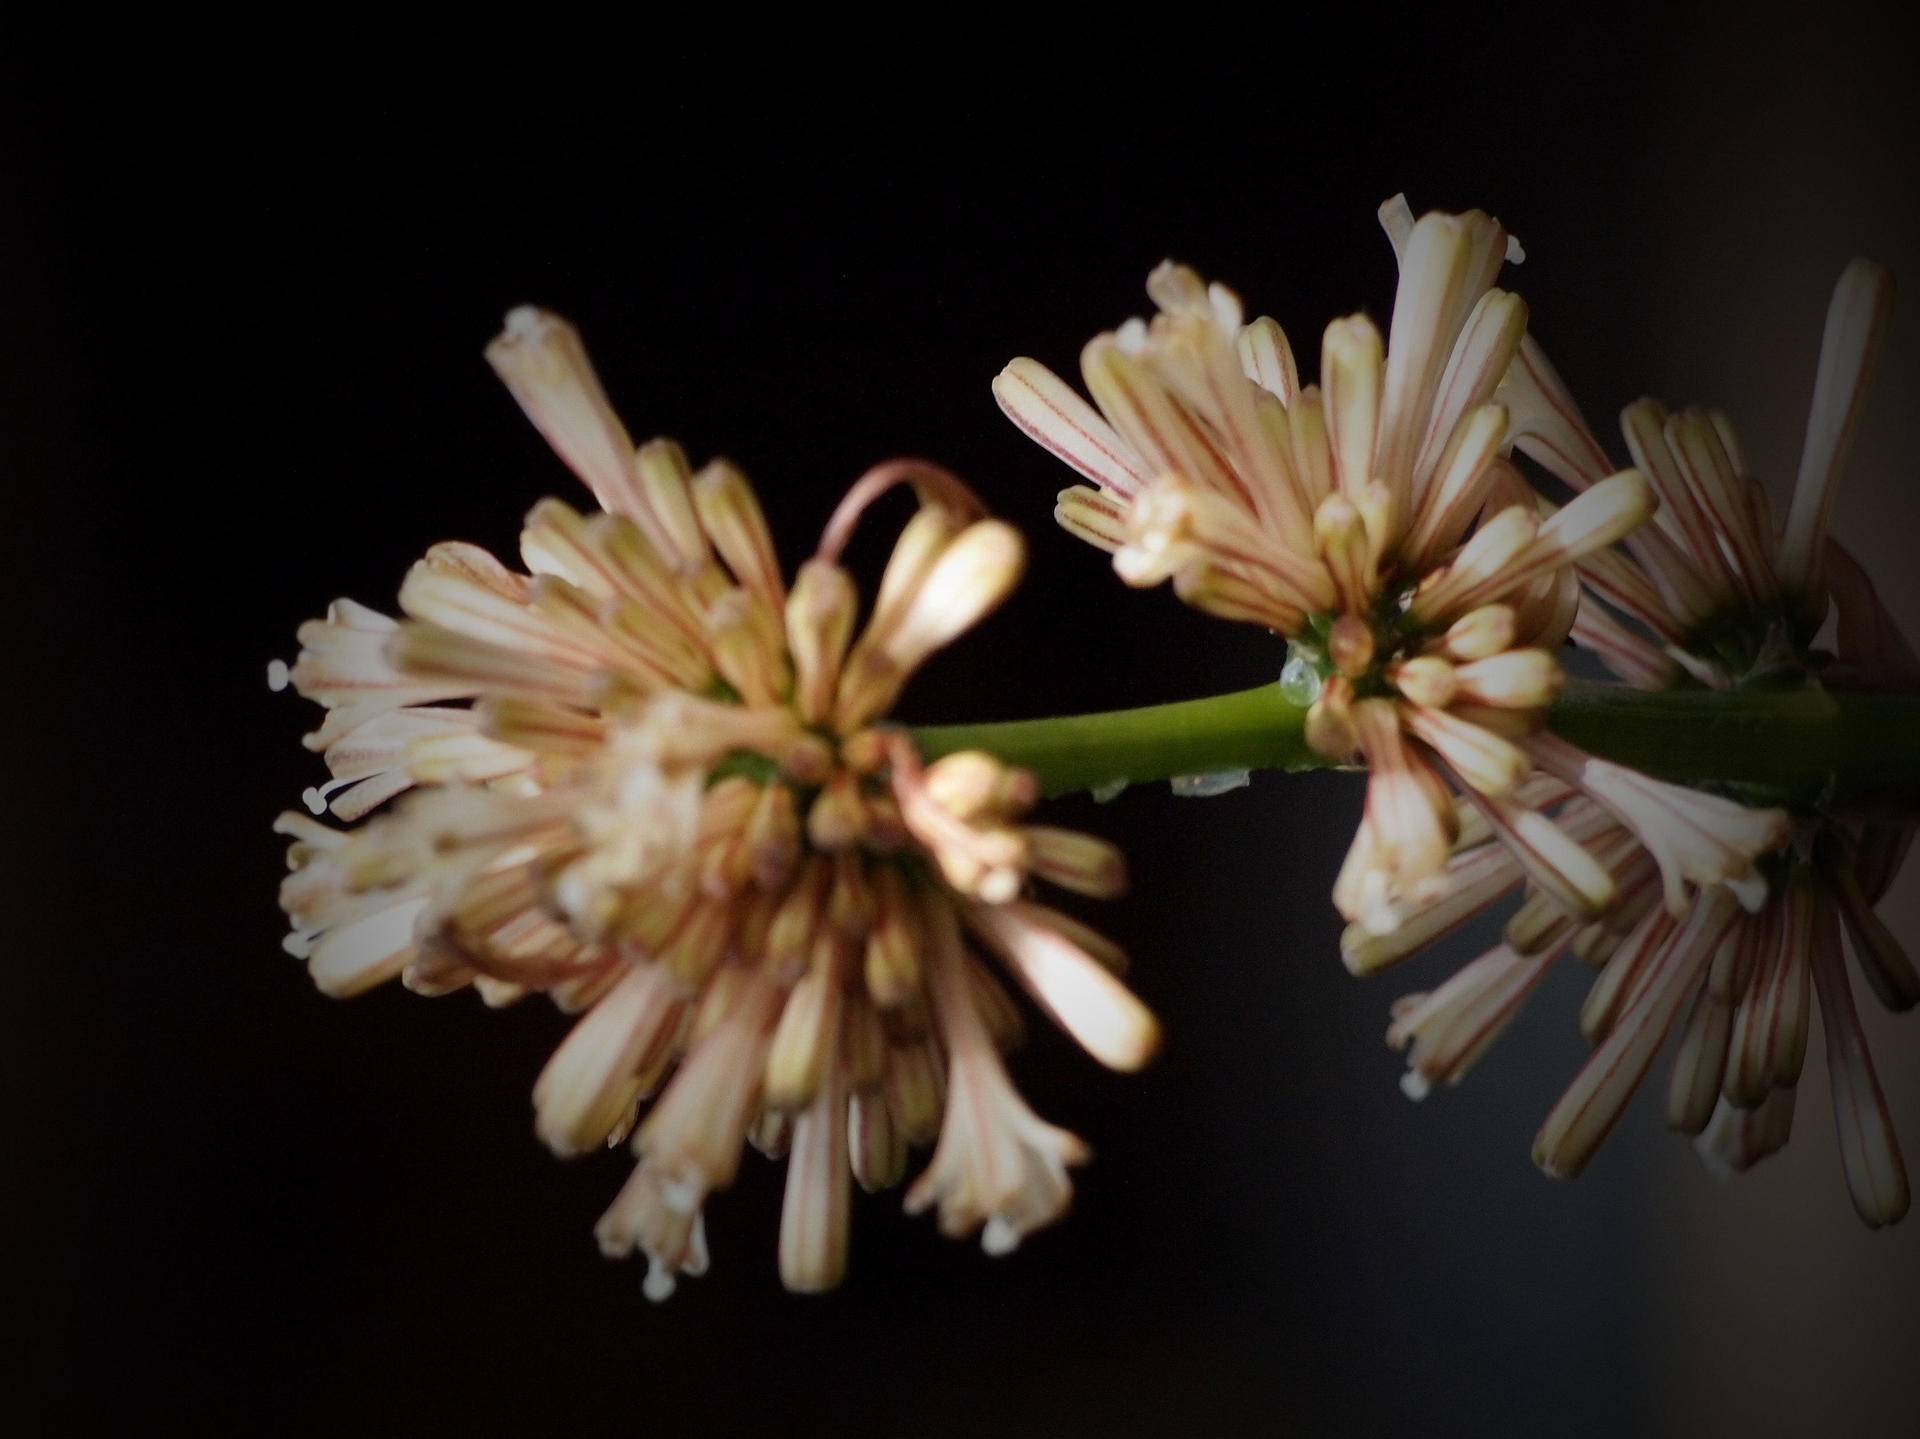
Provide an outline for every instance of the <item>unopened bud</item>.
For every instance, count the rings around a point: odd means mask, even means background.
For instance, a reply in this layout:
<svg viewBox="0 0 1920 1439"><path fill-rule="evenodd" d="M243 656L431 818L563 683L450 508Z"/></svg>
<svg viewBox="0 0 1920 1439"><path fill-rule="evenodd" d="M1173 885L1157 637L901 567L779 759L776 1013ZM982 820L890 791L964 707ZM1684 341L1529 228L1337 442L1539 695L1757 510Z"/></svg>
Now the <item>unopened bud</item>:
<svg viewBox="0 0 1920 1439"><path fill-rule="evenodd" d="M1351 678L1358 678L1366 673L1375 656L1375 642L1371 626L1357 614L1343 613L1331 626L1327 640L1328 654L1337 670Z"/></svg>
<svg viewBox="0 0 1920 1439"><path fill-rule="evenodd" d="M1460 697L1465 700L1501 708L1538 708L1550 704L1564 686L1564 674L1556 658L1544 649L1524 649L1507 651L1460 667L1456 670Z"/></svg>
<svg viewBox="0 0 1920 1439"><path fill-rule="evenodd" d="M1413 658L1400 663L1389 671L1388 678L1406 699L1415 705L1439 709L1446 707L1452 701L1457 685L1454 666L1438 656L1427 655Z"/></svg>

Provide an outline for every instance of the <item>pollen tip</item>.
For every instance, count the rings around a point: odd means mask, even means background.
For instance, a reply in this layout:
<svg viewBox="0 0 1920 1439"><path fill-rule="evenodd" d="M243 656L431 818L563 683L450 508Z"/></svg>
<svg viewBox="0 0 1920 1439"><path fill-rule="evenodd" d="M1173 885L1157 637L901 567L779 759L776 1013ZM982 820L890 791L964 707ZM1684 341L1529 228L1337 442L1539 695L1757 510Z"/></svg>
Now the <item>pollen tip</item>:
<svg viewBox="0 0 1920 1439"><path fill-rule="evenodd" d="M643 1292L646 1298L655 1303L663 1302L675 1292L676 1282L672 1274L665 1266L654 1260L650 1260L648 1272L643 1283Z"/></svg>
<svg viewBox="0 0 1920 1439"><path fill-rule="evenodd" d="M545 311L531 304L523 304L514 307L508 311L503 320L503 338L525 339L535 337L543 327L548 318Z"/></svg>

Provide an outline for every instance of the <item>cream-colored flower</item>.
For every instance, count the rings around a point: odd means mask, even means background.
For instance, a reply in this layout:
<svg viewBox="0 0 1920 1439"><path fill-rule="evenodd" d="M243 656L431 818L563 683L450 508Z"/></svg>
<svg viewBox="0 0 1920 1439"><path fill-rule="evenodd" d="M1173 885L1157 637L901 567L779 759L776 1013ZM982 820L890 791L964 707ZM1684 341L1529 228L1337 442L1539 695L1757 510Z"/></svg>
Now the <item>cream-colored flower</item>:
<svg viewBox="0 0 1920 1439"><path fill-rule="evenodd" d="M996 606L1019 578L1022 542L942 469L911 461L881 467L855 485L789 586L747 480L723 460L694 471L671 441L634 447L599 387L571 326L541 311L516 310L488 356L531 418L602 503L591 516L551 498L534 507L522 538L523 574L468 545L437 545L405 579L399 622L345 600L302 630L299 659L270 673L328 709L308 746L323 751L335 779L308 802L349 822L399 795L398 804L351 831L289 814L279 824L294 840L282 900L319 986L346 995L395 976L430 994L473 983L492 1004L542 990L581 1016L534 1087L537 1132L563 1156L631 1138L641 1164L597 1230L609 1254L646 1253L653 1297L706 1266L702 1206L734 1177L745 1142L789 1156L779 1267L790 1289L830 1288L845 1270L849 1183L877 1190L902 1180L911 1145L940 1141L910 1207L938 1201L947 1233L982 1231L995 1253L1064 1212L1084 1145L1036 1119L1014 1093L999 1056L1021 1022L986 954L1107 1065L1133 1069L1154 1052L1158 1025L1112 973L1118 951L1076 922L1024 897L1032 878L1103 897L1125 882L1121 857L1101 840L1021 821L1037 794L1032 776L975 752L926 763L884 716L920 664ZM865 620L840 553L871 502L901 483L919 491Z"/></svg>
<svg viewBox="0 0 1920 1439"><path fill-rule="evenodd" d="M1656 508L1648 479L1631 469L1608 475L1561 509L1540 499L1505 456L1513 438L1504 381L1526 344L1526 305L1494 284L1503 260L1519 254L1499 223L1482 213L1414 217L1397 197L1380 214L1400 258L1400 281L1387 337L1363 314L1334 321L1323 336L1319 386L1302 385L1290 342L1272 319L1243 323L1239 299L1176 265L1162 265L1148 280L1159 313L1095 338L1081 355L1091 405L1033 359L1015 359L994 383L1000 405L1019 427L1094 483L1062 492L1058 516L1066 528L1113 553L1116 572L1131 585L1170 580L1183 599L1215 615L1258 623L1290 641L1283 687L1308 709L1306 739L1324 757L1363 760L1370 773L1366 809L1333 893L1339 910L1373 936L1392 936L1459 886L1448 872L1461 835L1457 795L1533 881L1578 915L1594 919L1618 900L1614 880L1527 785L1546 765L1536 734L1564 679L1555 655L1578 610L1577 564L1637 530ZM1661 789L1642 792L1607 767L1574 768L1566 783L1603 800L1631 827L1659 812ZM1670 865L1675 891L1692 857L1690 851ZM1751 849L1725 867L1744 875Z"/></svg>

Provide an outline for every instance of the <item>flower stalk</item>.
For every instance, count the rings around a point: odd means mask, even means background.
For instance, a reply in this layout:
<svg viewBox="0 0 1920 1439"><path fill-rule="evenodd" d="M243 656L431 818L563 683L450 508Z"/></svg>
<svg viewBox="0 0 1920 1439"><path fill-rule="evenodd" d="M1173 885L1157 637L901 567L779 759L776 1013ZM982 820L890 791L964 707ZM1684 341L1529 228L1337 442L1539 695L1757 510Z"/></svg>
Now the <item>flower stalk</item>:
<svg viewBox="0 0 1920 1439"><path fill-rule="evenodd" d="M1819 804L1920 801L1920 696L1793 689L1639 691L1572 680L1547 714L1550 729L1592 754L1673 782L1733 789L1757 803ZM1211 697L1107 712L1005 722L921 727L911 732L927 759L975 748L1032 771L1047 796L1197 774L1256 769L1299 770L1331 766L1305 740L1307 705L1290 702L1279 682Z"/></svg>

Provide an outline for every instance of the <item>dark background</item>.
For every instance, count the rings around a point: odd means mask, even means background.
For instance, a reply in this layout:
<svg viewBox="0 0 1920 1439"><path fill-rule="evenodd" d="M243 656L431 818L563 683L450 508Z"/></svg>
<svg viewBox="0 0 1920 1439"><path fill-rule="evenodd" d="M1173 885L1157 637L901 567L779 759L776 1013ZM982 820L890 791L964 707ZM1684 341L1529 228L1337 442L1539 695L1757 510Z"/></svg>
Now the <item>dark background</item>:
<svg viewBox="0 0 1920 1439"><path fill-rule="evenodd" d="M1294 8L1249 31L1170 14L1142 27L968 29L930 10L915 41L746 33L616 38L550 16L414 60L347 30L353 62L290 41L228 59L234 35L154 38L108 66L88 36L30 37L6 19L0 310L11 849L0 1048L14 1119L1 1179L11 1402L46 1432L83 1432L171 1414L211 1433L595 1433L1166 1434L1911 1432L1920 1234L1860 1232L1841 1186L1815 1046L1793 1149L1737 1187L1712 1184L1643 1102L1578 1184L1545 1181L1526 1157L1534 1126L1579 1060L1577 975L1563 975L1460 1090L1411 1107L1381 1040L1388 1002L1477 952L1467 943L1366 984L1341 970L1328 891L1359 801L1353 776L1273 777L1206 803L1151 787L1051 811L1127 846L1134 891L1091 916L1125 942L1170 1043L1147 1074L1109 1076L1038 1022L1014 1072L1037 1109L1094 1144L1072 1219L1003 1261L942 1240L889 1196L857 1202L851 1278L825 1300L782 1294L773 1262L781 1170L756 1158L708 1212L715 1270L658 1308L640 1296L641 1265L603 1262L589 1230L627 1171L624 1155L561 1165L530 1134L528 1088L566 1022L538 1000L496 1015L465 994L429 1004L397 989L334 1004L281 952L273 817L321 773L297 742L317 712L264 686L264 665L337 593L386 608L408 562L442 537L508 550L534 499L575 489L479 359L505 308L530 299L575 317L630 429L736 458L756 480L791 564L854 475L898 452L945 461L1031 536L1033 573L1014 601L915 684L909 719L1007 718L1186 697L1272 677L1278 643L1124 587L1047 519L1064 472L1001 420L987 382L1017 352L1070 373L1085 337L1143 309L1146 270L1174 254L1283 321L1308 365L1327 319L1390 302L1394 264L1372 214L1383 197L1498 213L1529 250L1507 279L1598 425L1638 393L1728 404L1778 493L1791 477L1827 286L1855 249L1920 274L1909 64L1870 12L1832 5L1720 26L1703 13L1606 9L1581 31L1369 13L1325 25ZM1920 629L1912 571L1915 342L1910 316L1896 337L1839 522ZM1920 1129L1914 1030L1875 1022L1883 1073L1911 1146ZM1916 933L1911 882L1885 908Z"/></svg>

